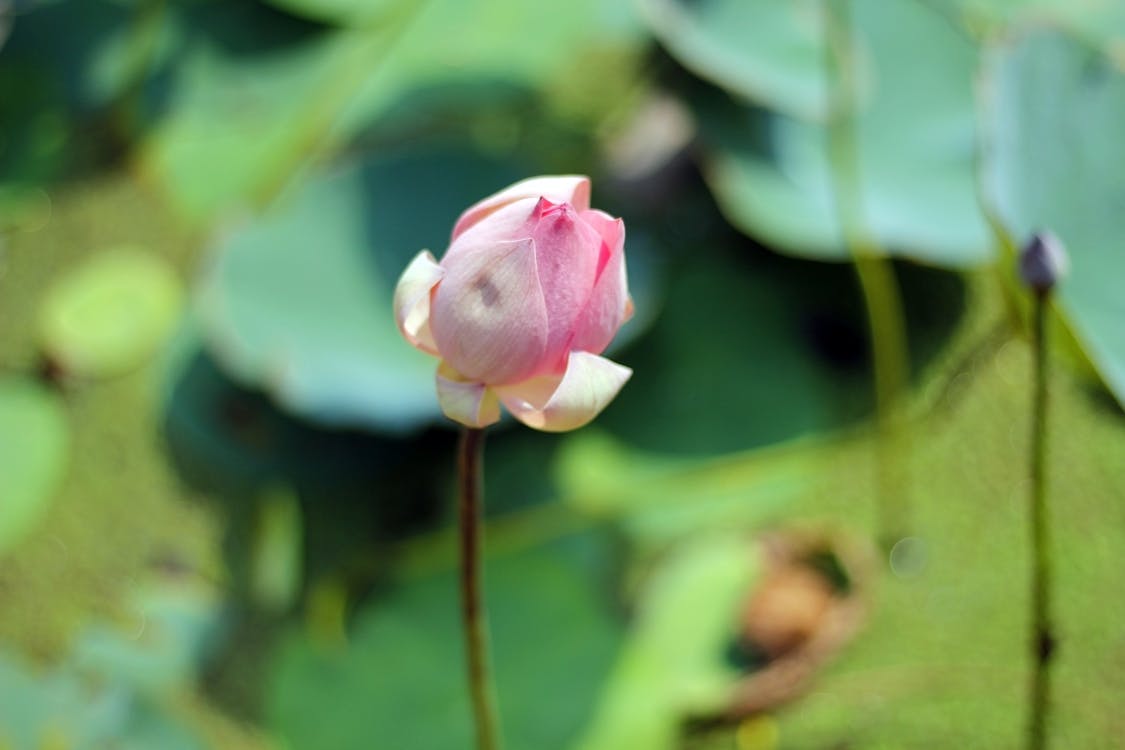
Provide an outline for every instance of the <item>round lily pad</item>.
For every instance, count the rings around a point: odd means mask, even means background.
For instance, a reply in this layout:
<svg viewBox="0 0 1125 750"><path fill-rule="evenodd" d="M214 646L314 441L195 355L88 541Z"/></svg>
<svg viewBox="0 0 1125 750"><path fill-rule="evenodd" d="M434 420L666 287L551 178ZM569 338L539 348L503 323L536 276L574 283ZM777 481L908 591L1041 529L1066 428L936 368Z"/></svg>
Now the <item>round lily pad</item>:
<svg viewBox="0 0 1125 750"><path fill-rule="evenodd" d="M465 151L445 148L370 159L314 175L265 215L222 240L201 289L200 308L204 339L226 370L236 378L266 390L286 408L322 424L360 426L390 431L410 429L439 416L433 383L436 360L411 348L397 331L392 310L393 286L411 258L425 247L441 255L456 217L466 206L529 172L511 163L494 161Z"/></svg>
<svg viewBox="0 0 1125 750"><path fill-rule="evenodd" d="M639 4L652 30L672 55L692 71L742 97L796 116L823 117L827 96L825 81L823 29L825 22L821 0L759 0L751 3L744 0L713 0L709 2L692 2L688 0L643 0Z"/></svg>
<svg viewBox="0 0 1125 750"><path fill-rule="evenodd" d="M963 267L986 262L990 256L990 238L977 201L975 180L976 130L973 78L979 57L976 47L938 12L920 2L855 1L853 20L861 75L854 122L863 226L888 253L944 267ZM739 228L787 253L824 260L849 259L840 223L825 125L738 104L727 97L706 96L697 101L707 180L728 219Z"/></svg>
<svg viewBox="0 0 1125 750"><path fill-rule="evenodd" d="M98 254L59 280L49 292L40 311L39 324L42 348L48 358L67 374L80 377L101 378L123 374L143 363L157 350L174 328L182 307L182 288L174 270L158 256L137 249L123 248Z"/></svg>
<svg viewBox="0 0 1125 750"><path fill-rule="evenodd" d="M66 471L70 441L68 424L63 406L58 396L38 383L22 379L0 379L0 553L5 552L26 536L44 515Z"/></svg>

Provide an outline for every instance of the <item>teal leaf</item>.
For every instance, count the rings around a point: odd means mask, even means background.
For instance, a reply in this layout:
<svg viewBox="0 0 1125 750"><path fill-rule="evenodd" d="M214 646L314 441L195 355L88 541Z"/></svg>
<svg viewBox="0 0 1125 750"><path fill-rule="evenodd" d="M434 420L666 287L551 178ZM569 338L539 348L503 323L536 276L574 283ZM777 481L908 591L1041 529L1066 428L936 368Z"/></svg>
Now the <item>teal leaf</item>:
<svg viewBox="0 0 1125 750"><path fill-rule="evenodd" d="M192 686L204 656L218 628L220 610L218 599L210 589L181 582L165 581L162 586L136 591L130 604L128 624L125 628L105 623L93 623L81 631L73 648L72 660L76 669L136 692L157 695Z"/></svg>
<svg viewBox="0 0 1125 750"><path fill-rule="evenodd" d="M1111 55L1120 54L1120 44L1125 38L1125 5L1115 0L1092 0L1088 2L1074 2L1070 0L941 0L949 12L958 15L964 26L976 34L996 34L1027 26L1034 23L1051 24L1064 28Z"/></svg>
<svg viewBox="0 0 1125 750"><path fill-rule="evenodd" d="M820 0L761 0L751 3L740 0L712 0L708 3L688 0L643 0L640 5L651 28L664 45L685 67L742 98L796 117L819 120L826 110L825 55L823 39L824 14Z"/></svg>
<svg viewBox="0 0 1125 750"><path fill-rule="evenodd" d="M1121 138L1121 124L1125 122L1125 75L1113 62L1095 50L1062 33L1044 30L1032 33L998 50L990 62L984 105L987 148L982 180L987 198L1009 240L1018 247L1034 232L1046 228L1061 238L1071 257L1071 271L1057 292L1057 300L1087 354L1119 401L1125 405L1125 302L1120 290L1120 280L1125 277L1125 229L1120 218L1125 199L1125 146Z"/></svg>
<svg viewBox="0 0 1125 750"><path fill-rule="evenodd" d="M164 750L202 750L203 745L190 731L152 702L116 685L106 685L64 667L50 672L40 672L13 660L0 656L0 747L18 749L64 747L73 750L98 750L109 747L131 750L160 747Z"/></svg>
<svg viewBox="0 0 1125 750"><path fill-rule="evenodd" d="M975 46L936 11L915 0L888 3L877 0L859 0L853 4L860 70L858 113L856 123L859 185L864 227L887 252L931 264L957 268L982 263L991 257L987 228L978 205L975 182L976 132L973 80L978 56ZM839 224L825 126L711 97L699 103L706 177L725 214L735 226L782 251L823 260L846 260L848 255Z"/></svg>
<svg viewBox="0 0 1125 750"><path fill-rule="evenodd" d="M201 286L201 316L205 339L226 368L240 380L264 388L286 408L323 424L360 426L393 431L413 429L439 415L433 386L436 360L409 347L396 328L392 308L393 288L410 259L425 247L442 254L456 216L475 201L528 173L515 166L449 148L372 159L312 176L259 219L225 237Z"/></svg>

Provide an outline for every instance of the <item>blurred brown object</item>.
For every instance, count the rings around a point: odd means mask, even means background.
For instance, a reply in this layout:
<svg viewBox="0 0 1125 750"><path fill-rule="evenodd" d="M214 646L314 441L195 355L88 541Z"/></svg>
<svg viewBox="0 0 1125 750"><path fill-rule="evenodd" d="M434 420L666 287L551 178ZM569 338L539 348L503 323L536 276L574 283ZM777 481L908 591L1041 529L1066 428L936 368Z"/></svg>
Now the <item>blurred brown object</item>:
<svg viewBox="0 0 1125 750"><path fill-rule="evenodd" d="M766 571L762 584L757 588L743 609L741 627L744 644L764 655L765 664L745 676L736 687L726 708L725 719L737 719L771 710L804 694L818 671L854 636L868 613L877 560L870 543L839 533L820 531L780 531L768 534L761 540Z"/></svg>
<svg viewBox="0 0 1125 750"><path fill-rule="evenodd" d="M815 634L838 593L823 574L803 564L795 564L778 569L771 573L746 606L742 618L743 635L747 638L772 660L780 657L801 646Z"/></svg>

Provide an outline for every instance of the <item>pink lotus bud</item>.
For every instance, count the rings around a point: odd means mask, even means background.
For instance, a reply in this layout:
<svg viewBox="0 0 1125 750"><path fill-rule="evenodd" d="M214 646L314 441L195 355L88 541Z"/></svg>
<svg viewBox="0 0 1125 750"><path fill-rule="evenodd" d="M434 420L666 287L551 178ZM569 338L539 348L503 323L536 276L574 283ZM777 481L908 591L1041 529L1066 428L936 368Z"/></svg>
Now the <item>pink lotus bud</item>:
<svg viewBox="0 0 1125 750"><path fill-rule="evenodd" d="M623 221L589 208L590 180L580 176L553 176L523 180L470 207L456 223L449 248L439 265L428 251L421 252L404 271L396 289L394 303L399 329L412 346L441 358L437 376L438 400L445 414L464 425L479 427L498 421L500 402L529 427L559 432L580 427L594 418L616 395L632 371L599 356L632 312L625 271Z"/></svg>

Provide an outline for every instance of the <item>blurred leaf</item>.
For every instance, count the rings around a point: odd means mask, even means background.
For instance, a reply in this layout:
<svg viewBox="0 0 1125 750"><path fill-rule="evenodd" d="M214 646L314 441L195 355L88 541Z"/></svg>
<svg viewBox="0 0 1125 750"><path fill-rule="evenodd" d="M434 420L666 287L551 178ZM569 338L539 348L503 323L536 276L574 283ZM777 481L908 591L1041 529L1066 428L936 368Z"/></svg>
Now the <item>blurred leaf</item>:
<svg viewBox="0 0 1125 750"><path fill-rule="evenodd" d="M12 378L0 379L0 554L7 552L30 532L47 511L55 491L62 482L67 468L70 445L69 427L64 407L56 394L33 382Z"/></svg>
<svg viewBox="0 0 1125 750"><path fill-rule="evenodd" d="M642 550L662 549L687 535L757 528L794 506L812 486L810 478L820 472L828 456L838 448L839 439L803 440L715 458L673 458L631 449L596 429L587 429L568 438L560 449L555 469L562 500L586 515L612 518L621 524L635 548Z"/></svg>
<svg viewBox="0 0 1125 750"><path fill-rule="evenodd" d="M820 0L761 0L751 3L740 0L712 0L708 3L688 0L642 0L640 6L653 30L673 55L689 69L739 96L793 116L818 119L824 116L827 98L825 83L824 19Z"/></svg>
<svg viewBox="0 0 1125 750"><path fill-rule="evenodd" d="M1125 228L1121 221L1121 208L1125 195L1125 151L1120 124L1125 123L1125 74L1098 52L1058 32L1039 31L1000 49L991 60L984 104L987 147L983 179L986 195L1011 243L1020 247L1036 230L1049 229L1062 239L1071 256L1071 270L1056 296L1087 353L1119 401L1125 405L1125 303L1119 283L1125 276Z"/></svg>
<svg viewBox="0 0 1125 750"><path fill-rule="evenodd" d="M134 593L130 623L123 628L104 623L90 625L81 632L74 646L73 661L80 670L134 691L149 693L160 693L191 685L197 676L205 650L217 627L220 610L218 598L208 589L164 582L160 587Z"/></svg>
<svg viewBox="0 0 1125 750"><path fill-rule="evenodd" d="M129 58L136 53L130 46L135 11L129 4L107 0L56 0L38 4L18 15L12 34L0 56L0 70L37 70L46 74L61 96L58 103L75 112L87 112L107 106L135 80L136 66L129 64Z"/></svg>
<svg viewBox="0 0 1125 750"><path fill-rule="evenodd" d="M1081 3L1070 0L941 0L951 11L959 14L970 30L980 33L996 33L1037 23L1061 26L1081 36L1085 40L1098 46L1111 56L1116 55L1118 64L1125 63L1125 58L1121 57L1121 44L1125 39L1125 5L1117 0L1085 0Z"/></svg>
<svg viewBox="0 0 1125 750"><path fill-rule="evenodd" d="M962 267L984 262L990 257L986 227L977 203L974 180L975 126L972 80L977 64L977 49L936 11L915 0L857 0L852 8L860 62L871 68L860 72L857 130L861 198L866 228L889 253L941 266ZM748 108L713 95L698 104L705 150L705 170L710 184L726 215L742 230L786 252L819 259L844 260L848 257L839 226L824 127L775 113Z"/></svg>
<svg viewBox="0 0 1125 750"><path fill-rule="evenodd" d="M0 233L21 230L30 231L43 227L50 219L52 212L52 204L49 196L42 189L8 184L0 184Z"/></svg>
<svg viewBox="0 0 1125 750"><path fill-rule="evenodd" d="M70 138L66 109L62 102L57 83L47 71L31 66L26 68L8 63L0 55L0 182L7 193L20 189L24 190L57 176L66 165ZM4 201L5 214L10 207L9 199ZM11 218L4 216L3 224L13 223Z"/></svg>
<svg viewBox="0 0 1125 750"><path fill-rule="evenodd" d="M175 42L169 78L149 93L160 116L140 148L140 167L158 178L174 204L187 218L197 220L265 201L282 187L319 139L359 77L364 73L383 40L377 31L370 34L332 34L301 23L255 2L187 3L167 16Z"/></svg>
<svg viewBox="0 0 1125 750"><path fill-rule="evenodd" d="M162 117L149 137L141 157L142 167L158 176L186 217L201 220L223 211L266 203L308 159L344 142L422 90L456 93L458 84L496 84L544 89L570 80L576 69L594 77L587 89L600 90L628 75L629 68L620 59L611 71L584 69L584 61L603 59L603 49L638 48L640 39L627 5L595 2L552 4L513 4L496 0L415 0L398 3L374 25L328 30L299 25L293 20L248 3L221 3L183 12L176 22L184 38Z"/></svg>
<svg viewBox="0 0 1125 750"><path fill-rule="evenodd" d="M746 536L703 536L684 543L660 563L642 592L634 624L611 677L600 698L596 717L575 747L579 750L617 750L621 748L644 748L648 750L673 750L679 746L681 722L691 713L716 710L724 705L738 673L725 663L726 650L735 634L738 607L745 599L758 573L757 551Z"/></svg>
<svg viewBox="0 0 1125 750"><path fill-rule="evenodd" d="M419 0L419 11L390 55L366 80L343 124L348 131L385 111L412 88L429 88L436 84L507 83L542 91L578 82L587 93L606 89L617 92L620 76L630 80L645 36L630 3L607 3L600 0L575 0L565 3L515 3L503 0ZM623 49L634 53L621 56L608 54L613 66L604 65L607 53Z"/></svg>
<svg viewBox="0 0 1125 750"><path fill-rule="evenodd" d="M167 41L160 35L159 6L96 0L57 0L43 3L17 3L11 36L0 52L0 185L26 189L58 176L69 167L96 160L100 149L106 149L107 126L125 125L108 116L113 105L119 104L154 66Z"/></svg>
<svg viewBox="0 0 1125 750"><path fill-rule="evenodd" d="M0 747L27 750L60 745L78 750L102 746L124 724L129 708L129 696L123 692L115 689L95 690L85 686L69 673L38 674L7 658L0 658Z"/></svg>
<svg viewBox="0 0 1125 750"><path fill-rule="evenodd" d="M253 540L250 586L257 603L268 610L276 612L283 611L294 603L301 587L303 554L303 528L300 504L292 490L277 488L260 497L257 512L258 518Z"/></svg>
<svg viewBox="0 0 1125 750"><path fill-rule="evenodd" d="M181 312L183 291L174 269L158 255L137 249L123 248L98 254L64 276L51 287L40 311L39 325L44 353L67 374L80 377L101 378L124 374L146 361L170 335Z"/></svg>
<svg viewBox="0 0 1125 750"><path fill-rule="evenodd" d="M171 717L157 706L141 700L133 706L128 723L112 746L117 750L149 750L156 748L163 750L205 750L203 743L187 728Z"/></svg>
<svg viewBox="0 0 1125 750"><path fill-rule="evenodd" d="M0 747L13 750L35 750L60 747L72 750L98 750L109 747L130 750L159 747L163 750L202 750L202 744L176 721L170 718L158 707L116 686L93 685L68 669L40 674L0 656Z"/></svg>
<svg viewBox="0 0 1125 750"><path fill-rule="evenodd" d="M164 426L171 453L184 477L207 493L223 495L255 495L272 485L316 486L355 482L368 486L373 480L371 473L402 463L403 444L357 433L321 429L283 413L262 394L241 387L231 381L209 357L199 351L198 337L190 330L179 333L174 345L177 349L168 365Z"/></svg>
<svg viewBox="0 0 1125 750"><path fill-rule="evenodd" d="M190 322L175 340L166 365L167 381L163 410L163 437L171 460L186 484L223 502L226 533L225 556L232 584L241 596L253 596L255 578L263 572L258 558L262 521L257 500L277 487L291 489L300 503L299 518L275 517L278 528L268 532L288 536L288 523L295 520L300 527L300 573L302 579L315 582L321 575L337 574L360 554L388 538L396 539L432 521L448 501L441 480L453 464L449 457L452 445L443 440L433 449L426 443L385 438L359 431L321 428L282 412L266 395L236 385L201 350ZM297 550L284 549L289 542L271 536L263 551L277 564ZM434 466L434 450L440 451L441 464Z"/></svg>
<svg viewBox="0 0 1125 750"><path fill-rule="evenodd" d="M471 743L470 717L466 691L457 592L453 574L401 583L359 614L350 646L341 651L294 636L281 653L267 699L269 723L291 749L342 750L369 748L375 736L381 746L431 750L466 747ZM573 537L549 548L489 559L486 581L497 684L508 746L516 750L548 750L565 747L588 717L620 636L600 592L605 578L605 545L595 537Z"/></svg>
<svg viewBox="0 0 1125 750"><path fill-rule="evenodd" d="M761 446L801 434L842 425L865 414L870 405L870 386L866 376L865 342L853 280L847 269L813 264L798 267L798 262L759 254L749 259L741 247L721 247L715 252L697 252L684 266L669 270L669 276L676 279L651 330L634 345L623 350L619 359L635 370L631 380L598 420L598 425L636 447L655 452L707 455ZM828 335L842 352L838 357L823 350L819 338Z"/></svg>
<svg viewBox="0 0 1125 750"><path fill-rule="evenodd" d="M288 12L317 21L348 25L363 25L377 20L391 8L416 0L265 0L271 4Z"/></svg>
<svg viewBox="0 0 1125 750"><path fill-rule="evenodd" d="M433 383L436 360L411 348L402 340L394 321L391 305L394 285L411 257L425 247L442 253L451 227L465 206L526 174L515 165L487 160L462 151L445 149L374 159L315 176L258 221L227 237L201 289L203 329L219 358L241 380L258 384L289 409L322 423L401 431L413 428L439 415Z"/></svg>

